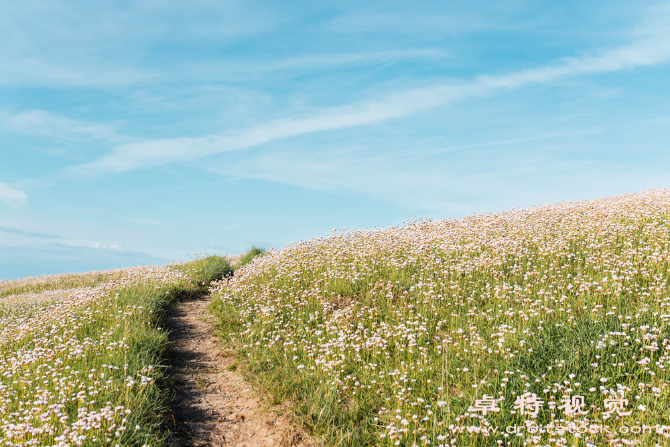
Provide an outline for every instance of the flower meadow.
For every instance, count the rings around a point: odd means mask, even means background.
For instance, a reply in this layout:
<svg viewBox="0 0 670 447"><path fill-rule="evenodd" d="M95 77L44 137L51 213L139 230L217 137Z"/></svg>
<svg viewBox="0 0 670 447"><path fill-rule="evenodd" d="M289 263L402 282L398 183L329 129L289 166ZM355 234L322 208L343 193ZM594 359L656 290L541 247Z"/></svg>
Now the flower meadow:
<svg viewBox="0 0 670 447"><path fill-rule="evenodd" d="M165 333L157 325L163 310L170 302L170 295L184 279L180 270L170 267L145 267L131 269L3 282L0 286L0 446L158 445L166 439L159 431L159 412L166 410L166 395L157 384L165 376L160 364L168 342Z"/></svg>
<svg viewBox="0 0 670 447"><path fill-rule="evenodd" d="M122 283L130 278L138 268L127 268L107 271L95 271L79 274L71 274L49 275L28 278L17 280L0 280L0 298L12 295L22 295L30 292L35 293L39 293L47 291L73 289L77 288L94 287L101 284L118 281Z"/></svg>
<svg viewBox="0 0 670 447"><path fill-rule="evenodd" d="M308 431L329 445L432 446L505 446L668 445L670 344L670 192L653 190L611 198L556 204L448 220L418 219L380 230L336 230L332 235L271 250L211 287L215 297L211 305L221 332L245 360L247 374L276 402L287 402Z"/></svg>

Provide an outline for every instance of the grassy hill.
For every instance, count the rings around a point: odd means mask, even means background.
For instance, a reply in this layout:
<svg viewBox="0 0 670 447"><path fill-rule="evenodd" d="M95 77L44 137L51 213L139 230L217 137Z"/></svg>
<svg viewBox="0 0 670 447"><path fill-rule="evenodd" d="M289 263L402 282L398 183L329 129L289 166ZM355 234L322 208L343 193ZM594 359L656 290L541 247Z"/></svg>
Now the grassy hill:
<svg viewBox="0 0 670 447"><path fill-rule="evenodd" d="M234 273L227 258L212 257L177 266L151 267L0 282L0 444L10 446L47 445L166 445L165 420L170 417L171 378L166 372L169 343L163 327L165 311L176 302L213 293L211 307L227 352L235 352L239 359L235 366L268 401L291 409L307 432L328 446L379 446L669 445L670 294L670 194L663 189L598 200L568 203L448 220L411 220L399 226L370 231L339 231L331 235L268 252L255 248L241 258Z"/></svg>
<svg viewBox="0 0 670 447"><path fill-rule="evenodd" d="M331 445L437 446L558 445L669 445L661 425L669 425L668 376L670 340L670 296L667 283L670 276L670 195L664 189L599 200L553 204L540 207L448 220L412 220L400 226L374 231L346 231L266 253L215 286L211 310L218 316L223 336L237 348L256 384L276 401L290 403L306 427Z"/></svg>

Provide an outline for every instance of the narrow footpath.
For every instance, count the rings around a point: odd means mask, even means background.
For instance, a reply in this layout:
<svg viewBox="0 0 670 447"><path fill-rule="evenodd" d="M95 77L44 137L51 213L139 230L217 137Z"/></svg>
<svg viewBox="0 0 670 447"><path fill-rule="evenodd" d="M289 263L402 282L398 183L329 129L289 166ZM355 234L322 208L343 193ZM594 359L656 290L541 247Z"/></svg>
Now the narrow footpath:
<svg viewBox="0 0 670 447"><path fill-rule="evenodd" d="M174 416L171 438L175 446L276 447L311 447L315 444L291 424L290 417L286 415L279 416L273 411L263 411L260 404L238 373L234 372L235 357L226 354L220 340L214 335L207 308L209 302L208 298L182 303L170 310L167 316L171 329L172 353L173 362L172 371L176 379L176 402L173 410Z"/></svg>

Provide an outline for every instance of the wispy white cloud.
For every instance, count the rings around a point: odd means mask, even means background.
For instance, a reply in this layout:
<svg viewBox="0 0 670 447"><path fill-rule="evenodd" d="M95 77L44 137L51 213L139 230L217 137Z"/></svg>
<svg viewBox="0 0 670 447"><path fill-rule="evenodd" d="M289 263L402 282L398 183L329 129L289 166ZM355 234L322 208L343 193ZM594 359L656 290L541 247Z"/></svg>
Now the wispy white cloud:
<svg viewBox="0 0 670 447"><path fill-rule="evenodd" d="M387 51L371 52L342 53L310 55L269 64L264 67L269 70L297 69L302 68L311 68L321 66L326 66L328 67L355 64L370 64L396 62L411 59L438 58L444 58L449 57L449 53L439 49L418 49L414 50Z"/></svg>
<svg viewBox="0 0 670 447"><path fill-rule="evenodd" d="M68 118L43 110L30 110L26 111L13 113L8 111L0 111L0 130L7 133L36 136L43 136L67 140L86 140L99 139L118 142L126 138L116 133L113 126Z"/></svg>
<svg viewBox="0 0 670 447"><path fill-rule="evenodd" d="M265 75L269 72L293 73L301 76L306 71L312 73L321 69L333 70L335 68L344 68L352 66L369 65L379 65L392 64L405 61L426 60L426 59L437 60L446 59L452 55L442 49L428 48L388 51L377 51L337 53L320 53L276 60L261 60L255 59L221 63L196 65L194 69L201 74L214 74L226 76L244 76L245 78Z"/></svg>
<svg viewBox="0 0 670 447"><path fill-rule="evenodd" d="M431 86L424 88L389 94L384 98L315 111L307 118L272 121L239 131L195 137L149 140L122 145L97 160L70 168L68 173L78 175L97 175L103 172L118 172L192 160L220 153L247 149L274 141L316 132L329 131L373 124L414 114L456 101L478 96L492 95L501 91L517 89L536 84L547 84L564 78L619 71L658 64L670 60L670 30L661 24L665 23L655 18L637 32L636 38L631 44L609 50L594 51L578 56L562 58L546 65L506 74L478 76L471 80ZM661 13L670 18L670 13L666 11L656 11L656 17Z"/></svg>
<svg viewBox="0 0 670 447"><path fill-rule="evenodd" d="M175 72L157 67L155 63L144 65L138 62L146 59L147 53L166 42L190 45L206 36L206 42L231 42L244 36L268 32L280 19L268 8L260 8L251 1L239 2L235 1L217 2L195 1L186 6L181 2L168 0L123 4L104 2L94 5L87 2L53 0L48 2L30 1L17 3L3 2L3 13L0 17L0 85L98 86L124 86L163 80ZM174 71L184 72L183 67Z"/></svg>
<svg viewBox="0 0 670 447"><path fill-rule="evenodd" d="M566 57L546 66L521 71L502 76L481 76L475 79L471 86L472 93L487 94L500 89L515 89L524 87L531 84L545 84L562 78L618 71L653 65L666 62L670 59L670 32L639 41L631 45L604 52L596 52L579 57Z"/></svg>
<svg viewBox="0 0 670 447"><path fill-rule="evenodd" d="M105 249L119 251L124 251L122 246L117 244L101 244L97 241L92 247L92 248L99 249Z"/></svg>
<svg viewBox="0 0 670 447"><path fill-rule="evenodd" d="M24 192L10 187L0 182L0 201L1 201L12 206L23 206L27 205L27 196Z"/></svg>
<svg viewBox="0 0 670 447"><path fill-rule="evenodd" d="M647 169L643 160L639 164L623 162L616 157L609 161L603 161L588 155L578 160L566 160L561 155L565 143L579 141L581 137L605 129L585 128L578 132L553 133L506 140L428 150L385 154L370 157L368 148L352 148L344 150L337 146L323 148L317 153L286 147L242 157L224 157L207 162L205 169L232 179L253 177L275 183L291 185L310 190L329 190L335 192L351 192L416 210L424 210L437 215L456 216L522 204L530 205L538 200L542 201L595 196L611 191L621 192L666 186L670 176L661 169ZM487 147L485 160L481 156L481 152L470 150ZM538 141L542 141L543 151L536 151ZM609 144L609 151L622 149ZM658 157L662 166L666 157ZM616 126L625 128L625 122Z"/></svg>
<svg viewBox="0 0 670 447"><path fill-rule="evenodd" d="M349 34L354 33L391 33L409 34L424 33L446 35L460 34L480 30L484 28L490 29L500 27L503 20L501 10L494 10L489 14L496 17L488 17L480 12L479 14L465 13L461 11L428 11L415 5L403 11L393 11L388 9L389 4L383 3L384 10L361 10L341 15L325 23L325 27L330 31ZM493 5L487 4L488 8L480 8L480 10L491 10Z"/></svg>
<svg viewBox="0 0 670 447"><path fill-rule="evenodd" d="M145 83L158 80L159 76L147 70L141 70L129 67L110 67L108 62L102 61L51 61L44 57L27 58L13 55L0 55L5 60L15 60L12 64L0 65L0 86L46 85L88 87L114 87L132 85L140 83Z"/></svg>
<svg viewBox="0 0 670 447"><path fill-rule="evenodd" d="M313 118L277 120L238 132L208 136L150 140L122 145L95 161L70 168L69 173L83 175L97 175L102 172L121 172L133 169L151 167L196 159L219 153L246 149L282 139L322 131L335 130L385 121L438 105L441 96L438 89L419 90L394 95L385 100L334 108L324 111Z"/></svg>
<svg viewBox="0 0 670 447"><path fill-rule="evenodd" d="M491 172L480 166L476 173L461 163L456 166L444 160L434 160L428 164L418 162L416 154L398 153L392 155L366 156L362 150L350 149L307 154L302 151L286 150L269 152L239 159L208 163L207 169L225 176L254 176L270 182L287 184L307 189L352 192L417 210L428 210L434 213L453 215L462 214L464 197L489 195L488 186L485 194L480 185L496 185L503 187L512 178L519 176L526 167L519 165L501 172ZM507 185L504 189L508 192L514 188ZM505 145L505 141L498 144Z"/></svg>
<svg viewBox="0 0 670 447"><path fill-rule="evenodd" d="M45 233L29 231L8 227L0 226L0 232L8 233L9 234L16 235L25 236L33 238L56 239L66 239L57 235Z"/></svg>

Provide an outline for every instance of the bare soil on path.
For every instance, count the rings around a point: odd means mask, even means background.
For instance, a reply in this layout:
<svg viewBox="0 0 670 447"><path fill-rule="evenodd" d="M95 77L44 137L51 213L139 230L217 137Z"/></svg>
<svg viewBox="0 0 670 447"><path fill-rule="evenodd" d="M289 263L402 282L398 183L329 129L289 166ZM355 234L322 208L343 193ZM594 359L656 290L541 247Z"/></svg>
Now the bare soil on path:
<svg viewBox="0 0 670 447"><path fill-rule="evenodd" d="M316 445L292 424L289 413L278 415L276 411L264 410L258 399L254 398L251 390L238 373L232 370L236 362L234 357L226 354L221 342L215 335L207 309L209 302L208 298L183 303L170 310L167 316L171 331L172 351L172 373L176 378L174 420L170 422L172 443L177 446L268 447L311 447Z"/></svg>

